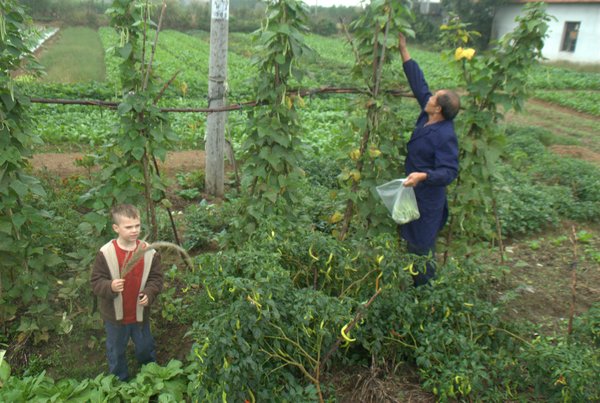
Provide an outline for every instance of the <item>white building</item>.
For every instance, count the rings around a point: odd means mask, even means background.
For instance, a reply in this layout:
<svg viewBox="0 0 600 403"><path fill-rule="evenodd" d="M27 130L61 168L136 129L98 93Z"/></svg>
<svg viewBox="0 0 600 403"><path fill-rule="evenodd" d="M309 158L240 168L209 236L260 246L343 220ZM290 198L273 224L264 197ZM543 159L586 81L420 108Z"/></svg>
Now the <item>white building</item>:
<svg viewBox="0 0 600 403"><path fill-rule="evenodd" d="M439 0L418 0L419 6L419 12L424 15L440 15L441 13L441 1Z"/></svg>
<svg viewBox="0 0 600 403"><path fill-rule="evenodd" d="M566 61L578 63L600 63L600 0L545 0L547 13L555 18L549 22L549 28L542 53L545 58L554 61ZM516 25L515 17L521 14L524 4L535 0L514 0L510 4L499 7L495 16L492 32L492 38L498 38L513 30Z"/></svg>

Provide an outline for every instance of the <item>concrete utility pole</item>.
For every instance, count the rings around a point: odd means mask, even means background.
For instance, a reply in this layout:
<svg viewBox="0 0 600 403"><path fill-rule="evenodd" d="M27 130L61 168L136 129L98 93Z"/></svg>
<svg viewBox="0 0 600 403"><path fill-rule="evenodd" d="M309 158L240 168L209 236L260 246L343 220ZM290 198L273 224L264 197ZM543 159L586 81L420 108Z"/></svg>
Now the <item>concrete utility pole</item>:
<svg viewBox="0 0 600 403"><path fill-rule="evenodd" d="M211 10L210 48L208 98L208 107L212 109L225 106L226 98L227 61L228 37L229 0L212 0ZM212 112L207 114L206 141L205 149L206 161L205 186L208 193L214 196L221 197L224 193L224 159L225 127L227 119L227 112Z"/></svg>

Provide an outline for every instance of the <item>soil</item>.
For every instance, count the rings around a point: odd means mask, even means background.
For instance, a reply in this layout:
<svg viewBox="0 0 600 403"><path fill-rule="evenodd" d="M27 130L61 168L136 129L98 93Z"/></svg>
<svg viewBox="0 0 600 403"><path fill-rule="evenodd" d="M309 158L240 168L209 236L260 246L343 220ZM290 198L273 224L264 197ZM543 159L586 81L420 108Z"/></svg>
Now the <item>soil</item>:
<svg viewBox="0 0 600 403"><path fill-rule="evenodd" d="M77 160L81 160L85 154L80 152L70 152L66 153L46 153L34 154L30 161L33 169L47 172L64 178L79 175L83 175L87 173L88 169L76 164ZM175 152L168 152L164 163L159 162L159 170L168 176L172 176L179 172L189 172L197 170L204 170L205 164L205 156L204 151L179 151Z"/></svg>
<svg viewBox="0 0 600 403"><path fill-rule="evenodd" d="M563 222L560 227L526 239L516 239L509 242L506 246L504 263L500 261L500 253L496 253L498 265L505 265L509 270L509 274L505 275L496 287L498 300L507 301L509 309L505 312L509 319L519 320L524 319L537 325L539 334L565 334L568 330L568 323L572 309L575 316L584 313L595 303L600 301L600 226Z"/></svg>

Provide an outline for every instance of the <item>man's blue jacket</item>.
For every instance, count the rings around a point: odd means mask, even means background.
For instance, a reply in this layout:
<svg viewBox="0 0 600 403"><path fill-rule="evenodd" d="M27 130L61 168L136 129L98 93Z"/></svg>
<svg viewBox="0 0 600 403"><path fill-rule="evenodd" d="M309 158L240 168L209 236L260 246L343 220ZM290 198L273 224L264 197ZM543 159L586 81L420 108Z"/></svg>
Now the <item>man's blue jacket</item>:
<svg viewBox="0 0 600 403"><path fill-rule="evenodd" d="M428 116L423 109L432 95L426 82L422 71L414 60L410 59L403 64L404 71L412 91L420 105L421 112L417 120L415 128L407 145L407 156L405 162L405 175L415 172L427 172L427 179L417 185L414 189L421 218L401 226L401 236L411 244L421 250L433 249L437 235L448 219L448 208L446 194L446 188L458 175L458 144L452 120L445 120L425 126Z"/></svg>

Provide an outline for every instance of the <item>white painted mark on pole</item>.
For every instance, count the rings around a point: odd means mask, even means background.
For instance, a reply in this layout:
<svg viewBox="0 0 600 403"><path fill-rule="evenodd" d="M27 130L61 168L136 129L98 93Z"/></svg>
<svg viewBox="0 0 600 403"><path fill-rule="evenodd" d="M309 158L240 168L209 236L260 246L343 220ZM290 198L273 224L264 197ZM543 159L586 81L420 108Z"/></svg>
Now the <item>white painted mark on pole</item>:
<svg viewBox="0 0 600 403"><path fill-rule="evenodd" d="M215 19L228 20L229 16L229 0L212 0L212 6L211 19Z"/></svg>

